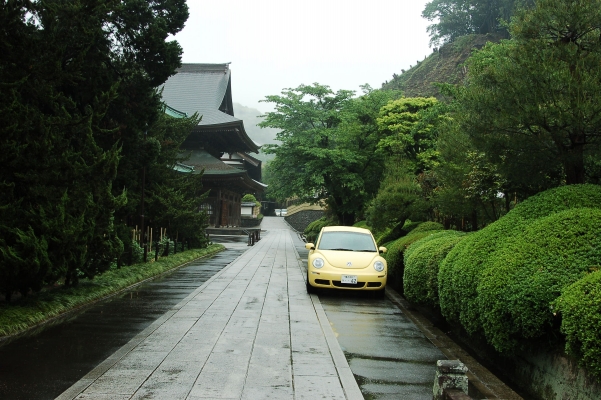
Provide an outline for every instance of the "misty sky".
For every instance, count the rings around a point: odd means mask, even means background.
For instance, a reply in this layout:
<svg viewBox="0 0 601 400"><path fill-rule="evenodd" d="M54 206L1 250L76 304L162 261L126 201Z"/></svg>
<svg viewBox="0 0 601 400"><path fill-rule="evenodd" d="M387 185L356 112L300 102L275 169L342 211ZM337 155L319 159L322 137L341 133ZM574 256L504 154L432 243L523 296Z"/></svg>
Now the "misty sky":
<svg viewBox="0 0 601 400"><path fill-rule="evenodd" d="M264 112L272 109L267 103L259 103L266 95L279 94L283 88L294 88L301 84L317 83L328 85L335 90L344 89L360 91L359 85L367 83L378 89L383 82L392 78L392 74L408 68L431 53L427 31L428 21L420 17L427 0L304 0L300 1L278 0L187 0L190 16L184 29L176 36L184 51L183 63L218 63L231 62L233 101Z"/></svg>

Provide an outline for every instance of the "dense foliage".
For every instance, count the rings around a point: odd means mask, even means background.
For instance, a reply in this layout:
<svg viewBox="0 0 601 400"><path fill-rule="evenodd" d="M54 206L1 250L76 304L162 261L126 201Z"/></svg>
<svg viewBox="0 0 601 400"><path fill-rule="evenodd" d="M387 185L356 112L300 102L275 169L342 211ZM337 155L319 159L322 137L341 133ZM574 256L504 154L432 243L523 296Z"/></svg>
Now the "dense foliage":
<svg viewBox="0 0 601 400"><path fill-rule="evenodd" d="M127 1L96 0L87 2L40 1L7 1L0 8L0 83L3 95L0 99L0 187L0 291L9 299L16 289L23 294L62 279L68 284L76 284L81 277L91 278L109 267L124 249L123 243L132 234L121 226L141 213L143 170L152 178L152 185L146 186L150 196L170 200L186 197L198 192L199 188L183 187L170 175L178 145L196 117L177 122L163 118L163 105L157 89L180 65L181 48L176 41L166 41L167 37L181 30L188 15L185 0Z"/></svg>
<svg viewBox="0 0 601 400"><path fill-rule="evenodd" d="M482 321L483 310L491 305L483 300L485 277L491 273L498 257L504 254L506 262L517 268L532 254L528 253L519 256L519 246L527 246L527 241L534 242L537 235L543 240L549 240L550 232L556 232L550 225L535 231L529 231L529 226L537 222L534 226L540 226L538 220L551 217L555 214L568 210L586 208L598 208L601 203L601 187L594 185L571 185L557 188L536 195L519 204L508 214L489 226L466 237L454 247L440 265L439 280L439 294L441 311L449 321L458 322L470 333L482 332L490 327L491 321ZM572 252L579 252L580 242L571 239L566 244L574 245ZM545 260L551 262L554 256L553 249L546 248L545 254L550 254ZM577 223L573 229L562 226L567 236L582 223ZM509 343L498 341L498 349L507 348ZM508 317L515 311L505 309L503 316ZM505 326L508 332L513 329L510 322ZM522 237L527 230L531 236L527 238ZM513 252L505 252L510 244ZM561 268L552 273L561 275ZM519 264L511 264L510 259L514 260ZM563 246L559 247L564 251L569 248ZM560 285L553 290L562 290ZM582 264L577 264L574 268L580 268ZM564 255L555 256L560 260ZM546 290L541 287L541 294ZM569 222L575 223L575 218ZM517 292L516 288L510 289ZM525 301L529 301L527 295Z"/></svg>
<svg viewBox="0 0 601 400"><path fill-rule="evenodd" d="M555 303L556 310L560 313L562 320L561 331L566 337L566 349L568 353L572 354L580 360L580 365L586 368L597 376L601 378L601 329L599 329L601 322L601 273L597 264L596 270L569 286L563 289L562 293Z"/></svg>
<svg viewBox="0 0 601 400"><path fill-rule="evenodd" d="M496 44L490 44L473 55L468 62L467 84L455 91L458 108L454 114L462 129L469 134L477 148L486 154L488 162L498 166L511 185L526 186L535 180L542 181L548 176L554 177L555 186L564 181L569 184L584 183L587 178L586 156L598 157L601 134L601 98L597 95L601 90L601 45L600 38L601 0L538 0L533 8L519 11L509 26L512 39ZM524 170L530 171L526 176Z"/></svg>
<svg viewBox="0 0 601 400"><path fill-rule="evenodd" d="M387 248L387 252L383 255L387 262L389 275L389 279L399 282L397 289L402 292L403 285L402 280L404 273L404 252L410 245L422 239L442 230L442 225L436 223L432 224L428 222L424 223L420 223L405 235L391 242L382 244ZM419 229L423 224L423 228Z"/></svg>
<svg viewBox="0 0 601 400"><path fill-rule="evenodd" d="M531 4L533 0L520 1L516 0L431 0L424 8L422 16L430 21L435 21L428 29L432 44L437 45L455 40L460 37L471 34L485 34L495 32L506 32L503 22L509 20L517 4Z"/></svg>
<svg viewBox="0 0 601 400"><path fill-rule="evenodd" d="M550 305L560 294L562 289L583 277L593 267L597 266L601 257L601 208L577 208L556 213L533 221L516 234L497 244L494 258L487 260L482 271L477 288L476 306L481 325L488 342L492 344L499 352L515 349L521 340L540 337L552 328L555 321Z"/></svg>
<svg viewBox="0 0 601 400"><path fill-rule="evenodd" d="M438 291L438 274L440 264L449 252L466 234L462 232L449 230L435 233L420 240L408 247L404 254L404 262L403 291L406 298L413 303L420 304L435 308L439 308Z"/></svg>
<svg viewBox="0 0 601 400"><path fill-rule="evenodd" d="M364 86L365 95L353 99L353 92L342 90L334 94L329 87L315 84L311 86L302 85L295 89L286 89L279 95L267 96L265 101L274 104L275 111L267 113L260 126L280 129L277 138L282 144L265 146L267 153L275 154L276 158L268 164L270 194L281 199L293 197L314 204L324 200L341 225L352 225L363 209L365 204L377 190L383 168L383 158L377 153L380 136L376 121L380 108L397 95L393 92L373 91L368 86Z"/></svg>

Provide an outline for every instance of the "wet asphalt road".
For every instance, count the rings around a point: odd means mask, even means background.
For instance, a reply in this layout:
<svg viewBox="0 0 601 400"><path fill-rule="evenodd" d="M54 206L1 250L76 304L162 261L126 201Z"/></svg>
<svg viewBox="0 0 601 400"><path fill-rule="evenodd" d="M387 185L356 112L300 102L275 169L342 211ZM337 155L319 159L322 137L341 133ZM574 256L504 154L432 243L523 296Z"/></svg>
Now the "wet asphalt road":
<svg viewBox="0 0 601 400"><path fill-rule="evenodd" d="M431 400L437 360L446 359L440 350L433 346L417 327L388 299L376 299L364 293L323 293L319 295L320 301L365 399L392 399Z"/></svg>
<svg viewBox="0 0 601 400"><path fill-rule="evenodd" d="M111 298L96 304L51 325L47 325L35 332L10 341L0 342L0 400L42 400L53 399L81 378L98 364L107 358L145 328L245 251L247 247L235 246L210 258L196 261L167 275L145 283ZM242 237L242 242L246 242L246 237Z"/></svg>

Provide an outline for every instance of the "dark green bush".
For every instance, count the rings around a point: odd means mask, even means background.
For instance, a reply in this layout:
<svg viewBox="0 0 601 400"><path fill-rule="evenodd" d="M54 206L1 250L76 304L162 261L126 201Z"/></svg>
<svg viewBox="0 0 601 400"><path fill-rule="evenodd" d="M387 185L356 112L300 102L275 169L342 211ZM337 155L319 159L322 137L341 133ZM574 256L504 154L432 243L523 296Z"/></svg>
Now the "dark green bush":
<svg viewBox="0 0 601 400"><path fill-rule="evenodd" d="M562 319L561 332L566 335L566 351L580 360L580 365L597 377L601 377L601 271L597 270L564 289L561 295L554 304L555 308L561 315Z"/></svg>
<svg viewBox="0 0 601 400"><path fill-rule="evenodd" d="M470 235L456 245L449 253L441 264L439 274L439 300L442 313L448 320L461 323L466 330L471 333L481 330L482 326L479 317L479 310L476 304L477 290L482 272L492 260L496 259L496 252L503 242L524 230L531 221L558 212L574 208L591 207L595 208L601 206L601 187L596 185L570 185L552 189L531 197L518 205L506 215L487 227Z"/></svg>
<svg viewBox="0 0 601 400"><path fill-rule="evenodd" d="M482 326L488 342L499 351L514 350L521 340L542 336L553 325L554 319L550 304L557 299L564 288L580 279L601 260L601 209L581 208L559 212L532 222L521 232L503 242L501 247L495 253L495 258L486 263L478 285L476 302Z"/></svg>
<svg viewBox="0 0 601 400"><path fill-rule="evenodd" d="M413 303L424 305L431 307L439 307L438 290L438 277L439 265L447 254L458 242L464 238L466 234L463 232L449 230L435 233L420 240L408 247L404 254L404 262L403 291L406 298Z"/></svg>
<svg viewBox="0 0 601 400"><path fill-rule="evenodd" d="M384 244L394 241L399 238L407 235L417 227L425 223L421 222L411 222L410 220L406 220L402 226L397 226L385 229L385 230L374 235L375 239L378 244ZM442 226L435 229L443 229ZM427 227L423 230L429 230Z"/></svg>
<svg viewBox="0 0 601 400"><path fill-rule="evenodd" d="M319 233L323 227L328 226L335 225L334 221L331 220L325 217L319 219L310 223L307 227L304 232L305 237L307 242L314 243L317 239Z"/></svg>
<svg viewBox="0 0 601 400"><path fill-rule="evenodd" d="M414 233L430 231L439 231L444 229L443 225L439 223L435 222L428 221L426 222L420 223L411 229L411 233Z"/></svg>
<svg viewBox="0 0 601 400"><path fill-rule="evenodd" d="M417 227L408 234L392 242L385 244L388 251L383 255L388 265L388 272L403 275L404 266L403 261L403 255L405 251L410 245L438 231L422 230L416 232ZM421 224L429 224L426 226L431 226L428 222L424 222Z"/></svg>

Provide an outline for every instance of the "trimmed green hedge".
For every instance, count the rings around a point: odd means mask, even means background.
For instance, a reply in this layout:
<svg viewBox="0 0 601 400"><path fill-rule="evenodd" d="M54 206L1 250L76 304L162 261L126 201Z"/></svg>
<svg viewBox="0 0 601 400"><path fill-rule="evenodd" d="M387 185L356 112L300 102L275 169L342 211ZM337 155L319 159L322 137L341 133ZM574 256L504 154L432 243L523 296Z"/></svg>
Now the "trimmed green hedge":
<svg viewBox="0 0 601 400"><path fill-rule="evenodd" d="M404 268L403 255L406 249L412 244L438 231L421 230L416 232L415 228L405 236L383 245L387 248L387 252L383 255L387 262L389 276L391 275L402 278L404 273ZM427 224L426 227L435 227L427 222L421 224ZM402 290L402 281L397 289Z"/></svg>
<svg viewBox="0 0 601 400"><path fill-rule="evenodd" d="M461 240L465 237L466 233L462 232L449 230L435 233L420 240L408 247L404 254L404 264L403 289L405 297L410 301L414 303L436 308L439 308L438 289L438 273L440 264L452 248Z"/></svg>
<svg viewBox="0 0 601 400"><path fill-rule="evenodd" d="M601 187L596 185L570 185L549 190L532 197L519 204L511 211L499 220L485 228L468 236L454 247L440 265L439 278L439 298L441 310L446 319L452 322L458 322L471 334L483 329L480 319L480 313L481 307L477 303L477 290L483 273L497 257L497 252L507 240L525 230L530 223L539 218L558 212L575 208L589 207L598 208L601 204ZM544 236L546 232L539 233Z"/></svg>
<svg viewBox="0 0 601 400"><path fill-rule="evenodd" d="M561 295L554 304L555 308L561 315L562 319L561 332L566 335L566 351L580 360L580 365L596 376L601 378L601 271L597 270L564 289Z"/></svg>
<svg viewBox="0 0 601 400"><path fill-rule="evenodd" d="M548 332L555 322L550 304L559 297L563 289L580 279L601 261L601 209L579 208L558 212L532 222L522 231L499 244L494 258L487 263L478 282L476 304L481 324L488 342L501 352L515 350L521 340L539 337Z"/></svg>
<svg viewBox="0 0 601 400"><path fill-rule="evenodd" d="M408 231L413 234L421 232L427 232L444 230L444 226L441 224L437 222L427 221L428 222L423 222L418 224L414 226L408 225L406 226L409 228ZM405 229L405 226L402 228Z"/></svg>

